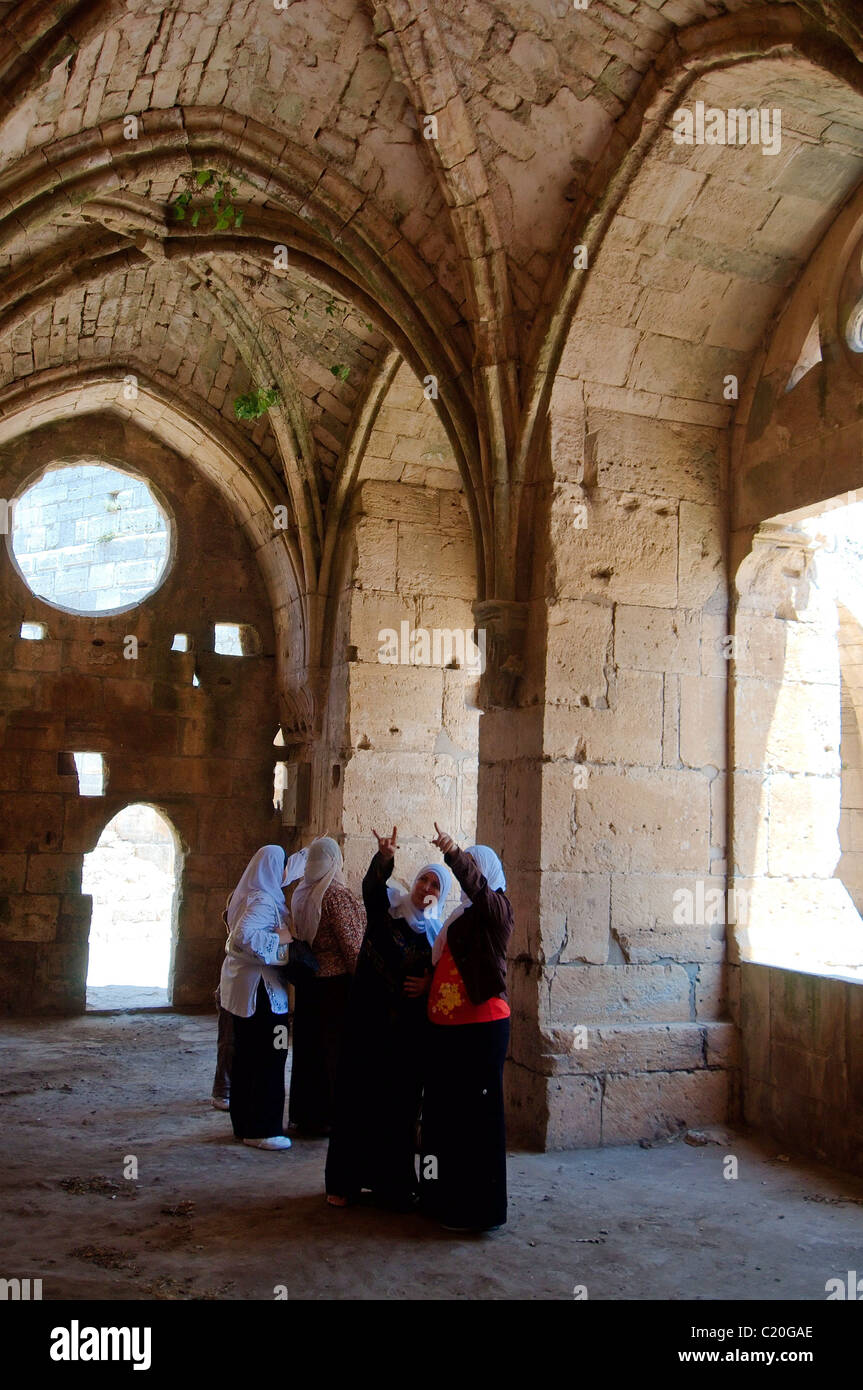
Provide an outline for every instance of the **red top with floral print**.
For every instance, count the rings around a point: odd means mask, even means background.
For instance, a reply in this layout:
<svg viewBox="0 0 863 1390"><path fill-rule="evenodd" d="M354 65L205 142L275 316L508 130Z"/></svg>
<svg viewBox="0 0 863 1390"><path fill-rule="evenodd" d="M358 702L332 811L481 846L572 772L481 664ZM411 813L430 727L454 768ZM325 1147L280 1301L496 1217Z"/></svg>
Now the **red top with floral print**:
<svg viewBox="0 0 863 1390"><path fill-rule="evenodd" d="M467 1024L499 1020L510 1016L510 1007L505 999L496 996L478 1005L472 1003L466 992L462 978L455 963L448 944L446 944L435 969L430 991L428 1006L428 1017L432 1023L444 1025Z"/></svg>

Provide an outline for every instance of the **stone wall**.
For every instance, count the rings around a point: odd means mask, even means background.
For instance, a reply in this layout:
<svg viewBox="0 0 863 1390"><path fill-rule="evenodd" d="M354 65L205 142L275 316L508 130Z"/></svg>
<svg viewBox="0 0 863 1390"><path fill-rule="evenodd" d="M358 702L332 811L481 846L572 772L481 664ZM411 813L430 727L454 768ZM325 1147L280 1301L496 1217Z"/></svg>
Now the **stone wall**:
<svg viewBox="0 0 863 1390"><path fill-rule="evenodd" d="M176 554L171 570L155 595L133 611L103 618L65 613L30 593L4 547L0 553L0 666L4 692L0 732L0 1008L7 1012L76 1011L84 1008L90 899L81 893L82 856L94 848L106 824L129 804L145 801L157 807L176 830L184 857L172 997L179 1007L206 1005L213 997L225 940L221 914L225 898L255 848L282 835L273 807L273 737L278 723L272 622L266 590L245 536L210 483L175 452L112 415L38 428L3 450L1 490L8 497L57 457L120 459L164 496L176 527ZM261 655L234 657L214 654L214 623L251 623L261 638ZM108 772L104 796L80 796L71 752L101 752ZM44 623L48 636L39 642L19 638L22 621ZM189 634L190 651L171 650L177 631ZM137 640L137 657L125 659L129 636Z"/></svg>
<svg viewBox="0 0 863 1390"><path fill-rule="evenodd" d="M671 1133L680 1125L723 1121L733 1112L736 1051L734 976L725 961L727 606L722 539L723 437L709 425L633 417L605 407L603 393L570 379L578 368L566 356L553 396L549 506L547 559L536 609L545 606L546 626L528 619L535 642L516 735L507 716L481 749L502 783L507 855L518 864L518 942L513 948L518 1027L509 1087L511 1112L526 1134L535 1130L541 1096L546 1147L619 1143ZM526 825L524 807L535 806L539 824ZM704 909L719 898L719 915ZM536 852L541 878L530 862Z"/></svg>
<svg viewBox="0 0 863 1390"><path fill-rule="evenodd" d="M782 1147L863 1174L863 985L857 982L754 964L741 965L742 1076L743 1112L746 1123L773 1136Z"/></svg>
<svg viewBox="0 0 863 1390"><path fill-rule="evenodd" d="M447 487L426 487L369 480L360 487L354 511L352 576L347 599L347 653L339 653L346 679L342 824L347 868L359 881L374 847L372 826L380 832L397 823L402 850L396 870L406 873L440 854L429 844L436 820L464 845L474 841L476 825L479 670L466 666L474 654L472 601L477 590L470 532L456 473L446 475ZM459 633L464 641L461 666L456 648Z"/></svg>

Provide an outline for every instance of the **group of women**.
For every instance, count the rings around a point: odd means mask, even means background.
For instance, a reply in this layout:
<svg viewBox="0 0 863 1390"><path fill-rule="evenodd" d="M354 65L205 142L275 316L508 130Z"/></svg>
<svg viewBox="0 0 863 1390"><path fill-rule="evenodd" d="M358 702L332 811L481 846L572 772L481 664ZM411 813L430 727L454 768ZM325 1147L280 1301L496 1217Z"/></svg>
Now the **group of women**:
<svg viewBox="0 0 863 1390"><path fill-rule="evenodd" d="M289 1119L295 1132L329 1136L325 1178L328 1203L343 1208L363 1199L403 1212L419 1207L450 1230L494 1230L507 1220L503 1079L510 1010L506 997L506 954L513 918L499 857L485 845L463 851L436 824L434 841L445 862L423 865L407 891L393 880L398 830L381 837L362 884L362 905L345 885L341 850L328 836L290 858L279 846L265 846L254 855L228 902L226 954L220 981L220 1061L214 1086L214 1104L227 1095L235 1135L247 1144L266 1149L290 1148L291 1138L283 1134L285 1050L283 1044L289 1004L284 975L286 966L295 989ZM454 876L462 891L459 906L445 915ZM233 1031L233 1058L228 1068L226 1035Z"/></svg>

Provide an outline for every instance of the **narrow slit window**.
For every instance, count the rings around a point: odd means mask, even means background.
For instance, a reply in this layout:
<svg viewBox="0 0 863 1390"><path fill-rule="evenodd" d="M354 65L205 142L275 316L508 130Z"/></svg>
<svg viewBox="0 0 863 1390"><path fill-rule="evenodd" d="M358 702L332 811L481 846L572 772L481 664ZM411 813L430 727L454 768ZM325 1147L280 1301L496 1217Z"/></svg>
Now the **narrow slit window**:
<svg viewBox="0 0 863 1390"><path fill-rule="evenodd" d="M45 624L36 622L22 622L20 630L20 637L25 640L36 641L44 640L47 635L47 628Z"/></svg>
<svg viewBox="0 0 863 1390"><path fill-rule="evenodd" d="M274 774L273 805L275 810L280 811L283 809L286 784L287 784L287 766L285 762L281 761L275 763Z"/></svg>
<svg viewBox="0 0 863 1390"><path fill-rule="evenodd" d="M198 677L197 672L193 673L192 683L193 687L200 687L200 681Z"/></svg>
<svg viewBox="0 0 863 1390"><path fill-rule="evenodd" d="M75 752L73 756L78 778L78 788L80 796L103 796L105 785L105 762L102 754L89 752Z"/></svg>

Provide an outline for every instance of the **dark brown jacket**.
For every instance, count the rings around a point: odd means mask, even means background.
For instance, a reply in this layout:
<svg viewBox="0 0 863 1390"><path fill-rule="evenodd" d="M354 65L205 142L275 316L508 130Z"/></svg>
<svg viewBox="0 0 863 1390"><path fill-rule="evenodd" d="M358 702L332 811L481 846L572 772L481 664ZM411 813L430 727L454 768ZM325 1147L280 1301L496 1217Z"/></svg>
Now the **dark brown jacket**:
<svg viewBox="0 0 863 1390"><path fill-rule="evenodd" d="M506 960L507 946L513 927L513 915L510 902L502 890L492 891L476 862L464 851L457 849L444 856L471 903L448 929L447 941L471 1002L481 1004L494 997L506 997Z"/></svg>

